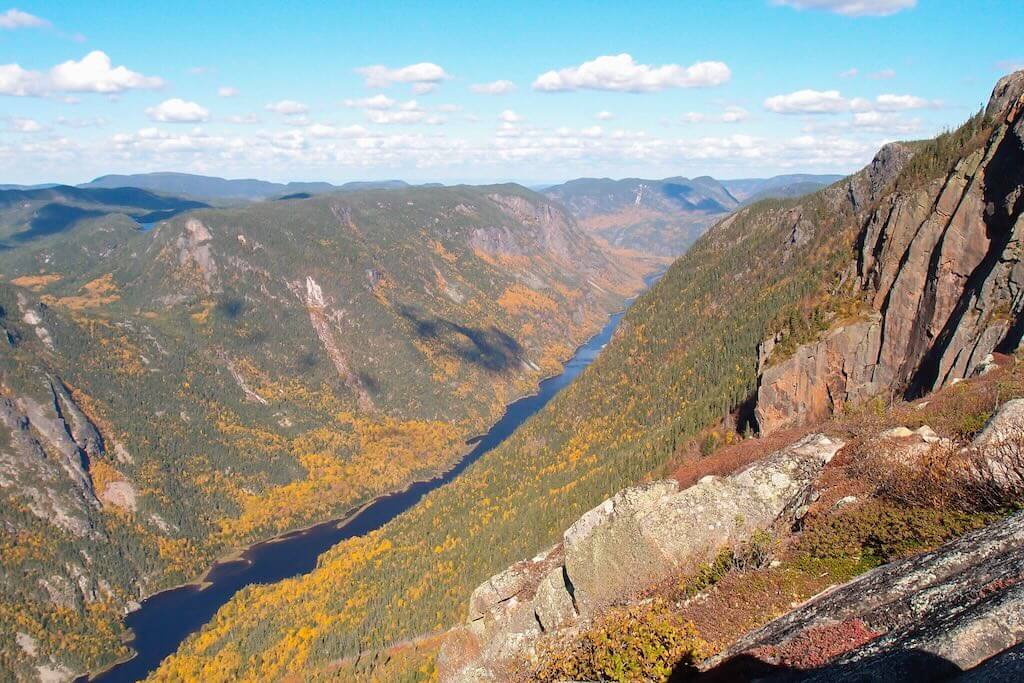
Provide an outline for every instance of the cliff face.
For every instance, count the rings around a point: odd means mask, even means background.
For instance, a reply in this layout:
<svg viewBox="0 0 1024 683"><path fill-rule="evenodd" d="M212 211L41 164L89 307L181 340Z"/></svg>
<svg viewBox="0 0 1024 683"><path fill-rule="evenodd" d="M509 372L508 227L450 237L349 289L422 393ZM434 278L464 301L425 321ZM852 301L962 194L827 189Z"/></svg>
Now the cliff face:
<svg viewBox="0 0 1024 683"><path fill-rule="evenodd" d="M929 178L929 161L943 154L942 137L913 153L907 145L887 145L866 170L849 180L848 200L859 226L854 257L845 276L866 303L866 320L835 326L820 340L799 346L791 358L772 359L768 343L763 346L756 415L762 433L823 417L839 406L884 391L904 391L917 396L971 375L991 352L1016 350L1024 330L1024 267L1021 263L1020 240L1024 227L1024 71L1003 78L995 88L976 137L982 138L942 176ZM968 135L966 128L950 136Z"/></svg>

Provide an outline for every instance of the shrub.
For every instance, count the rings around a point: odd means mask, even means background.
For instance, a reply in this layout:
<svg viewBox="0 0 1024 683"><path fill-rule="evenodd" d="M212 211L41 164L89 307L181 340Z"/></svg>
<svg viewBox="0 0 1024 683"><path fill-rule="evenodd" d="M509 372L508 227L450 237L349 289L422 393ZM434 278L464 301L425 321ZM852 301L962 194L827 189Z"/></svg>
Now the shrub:
<svg viewBox="0 0 1024 683"><path fill-rule="evenodd" d="M692 666L711 653L708 644L700 637L692 623L683 621L671 611L664 601L656 599L649 603L613 610L607 613L590 629L573 637L542 646L540 659L543 664L535 674L535 680L546 682L570 680L612 681L665 681L680 667Z"/></svg>
<svg viewBox="0 0 1024 683"><path fill-rule="evenodd" d="M931 508L898 506L882 501L871 500L861 504L848 506L836 514L810 518L798 544L798 548L813 558L868 557L876 563L882 563L935 547L972 529L980 527L994 520L995 515L942 510Z"/></svg>

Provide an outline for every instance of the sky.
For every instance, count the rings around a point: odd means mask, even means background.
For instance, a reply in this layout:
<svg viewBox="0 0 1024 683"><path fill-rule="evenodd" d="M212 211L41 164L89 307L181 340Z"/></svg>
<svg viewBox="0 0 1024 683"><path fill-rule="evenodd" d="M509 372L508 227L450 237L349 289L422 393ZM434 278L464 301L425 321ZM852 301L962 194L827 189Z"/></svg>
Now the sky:
<svg viewBox="0 0 1024 683"><path fill-rule="evenodd" d="M555 182L582 176L649 177L712 175L719 178L759 177L792 172L849 173L866 164L885 141L928 137L959 124L984 104L997 78L1024 65L1024 1L1015 0L650 0L646 2L364 2L94 2L65 0L0 5L0 183L84 182L102 174L171 171L269 179L346 181L400 178L414 182Z"/></svg>

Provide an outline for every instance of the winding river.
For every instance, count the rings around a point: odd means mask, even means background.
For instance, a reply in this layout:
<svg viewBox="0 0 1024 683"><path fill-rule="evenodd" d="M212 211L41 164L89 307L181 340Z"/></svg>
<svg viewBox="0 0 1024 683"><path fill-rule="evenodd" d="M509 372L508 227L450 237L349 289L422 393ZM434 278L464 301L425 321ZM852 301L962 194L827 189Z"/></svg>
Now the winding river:
<svg viewBox="0 0 1024 683"><path fill-rule="evenodd" d="M500 444L591 364L609 341L623 316L621 312L612 315L604 328L581 347L565 365L562 373L541 382L537 393L510 403L503 416L486 434L470 442L474 446L451 470L433 479L415 483L405 490L379 497L344 520L334 520L253 545L234 559L217 563L208 572L203 586L188 585L158 593L144 600L138 610L126 616L125 622L135 636L130 644L137 655L91 678L82 677L77 683L88 681L104 683L141 680L158 667L161 661L175 651L186 637L201 628L237 592L250 584L268 584L311 572L321 554L343 540L365 534L380 527L417 503L429 492L455 479L471 464ZM648 287L657 277L648 276Z"/></svg>

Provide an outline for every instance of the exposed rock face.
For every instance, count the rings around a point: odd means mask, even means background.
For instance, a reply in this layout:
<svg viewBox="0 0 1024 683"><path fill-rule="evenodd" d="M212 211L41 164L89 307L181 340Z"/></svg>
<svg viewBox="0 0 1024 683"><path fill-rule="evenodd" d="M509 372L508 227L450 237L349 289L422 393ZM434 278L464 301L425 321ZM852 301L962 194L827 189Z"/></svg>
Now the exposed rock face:
<svg viewBox="0 0 1024 683"><path fill-rule="evenodd" d="M962 671L968 670L1024 640L1024 512L949 542L937 550L880 567L836 589L827 591L799 608L740 639L725 652L704 663L703 668L715 670L714 680L743 680L756 677L762 680L863 681L922 680L951 680ZM777 659L779 653L825 629L850 628L856 624L866 628L870 639L812 672L796 673ZM984 665L993 671L1022 670L1018 655L1010 655ZM961 680L990 680L969 674Z"/></svg>
<svg viewBox="0 0 1024 683"><path fill-rule="evenodd" d="M676 481L666 480L624 490L581 517L564 534L563 544L490 578L472 593L467 622L445 641L438 659L441 681L502 680L503 665L516 658L530 655L540 634L583 623L604 607L713 559L721 549L747 541L756 532L793 519L810 499L814 479L843 444L821 435L812 435L774 454L744 471L728 477L708 477L680 492Z"/></svg>
<svg viewBox="0 0 1024 683"><path fill-rule="evenodd" d="M765 433L801 421L812 421L824 418L847 402L855 402L871 396L884 388L874 380L874 369L881 337L881 317L872 315L871 319L835 329L824 339L816 343L800 346L790 359L762 370L755 414L759 426Z"/></svg>
<svg viewBox="0 0 1024 683"><path fill-rule="evenodd" d="M1021 259L1024 199L1024 78L1024 71L1007 77L997 84L987 111L994 129L987 143L960 160L948 175L917 188L884 194L911 154L901 145L887 145L868 168L849 182L849 201L861 226L856 257L856 280L872 310L871 322L836 327L824 340L801 346L791 358L781 360L763 373L757 397L757 415L762 433L825 416L843 403L888 390L921 394L974 374L994 350L1014 351L1024 330L1024 264Z"/></svg>

